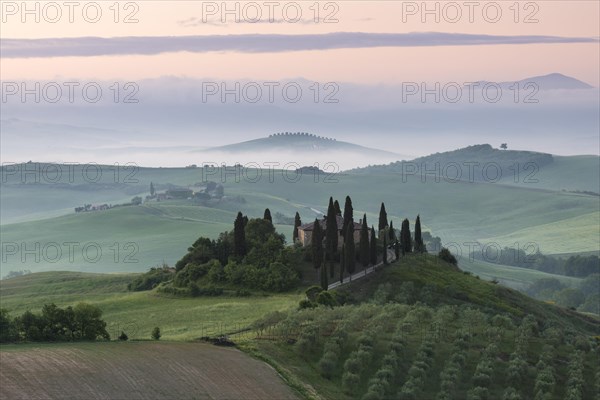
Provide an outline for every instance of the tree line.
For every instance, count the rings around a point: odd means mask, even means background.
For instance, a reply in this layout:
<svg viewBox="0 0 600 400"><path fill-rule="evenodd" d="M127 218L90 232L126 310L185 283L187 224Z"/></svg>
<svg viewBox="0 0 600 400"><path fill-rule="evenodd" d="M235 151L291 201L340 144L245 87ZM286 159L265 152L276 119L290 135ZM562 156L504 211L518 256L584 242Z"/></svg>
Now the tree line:
<svg viewBox="0 0 600 400"><path fill-rule="evenodd" d="M102 311L96 306L86 303L80 303L73 307L61 308L52 303L44 305L39 315L28 310L19 316L12 318L6 309L0 309L0 343L8 342L73 341L91 341L99 339L110 340L110 336L106 329L106 322L102 320Z"/></svg>

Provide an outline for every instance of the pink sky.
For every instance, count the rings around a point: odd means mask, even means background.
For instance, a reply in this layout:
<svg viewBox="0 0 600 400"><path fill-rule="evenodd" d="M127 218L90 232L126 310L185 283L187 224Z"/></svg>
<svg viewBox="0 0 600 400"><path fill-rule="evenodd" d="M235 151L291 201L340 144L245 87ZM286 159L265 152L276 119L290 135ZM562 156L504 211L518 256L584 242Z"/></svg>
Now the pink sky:
<svg viewBox="0 0 600 400"><path fill-rule="evenodd" d="M213 52L207 53L176 52L145 56L111 56L32 58L3 58L0 76L2 80L27 79L121 79L134 80L168 75L223 79L278 79L302 77L317 81L376 83L397 83L405 81L452 81L463 82L475 80L511 81L558 71L599 87L600 56L599 43L590 43L412 47L387 47L270 53ZM219 19L221 12L206 17L207 23L202 23L202 2L142 1L120 9L118 24L114 22L114 9L108 9L113 2L101 2L102 17L98 23L88 23L83 19L81 11L75 10L73 24L67 21L67 9L62 9L62 20L53 24L44 21L43 15L38 24L30 14L26 23L21 22L22 11L3 7L2 39L52 38L96 36L100 37L277 34L314 34L336 32L404 33L411 32L438 32L520 36L524 35L599 38L600 8L598 1L557 1L519 2L518 23L512 1L489 2L483 1L474 9L472 23L468 21L468 8L460 1L456 3L463 14L458 23L451 23L444 19L444 10L448 18L454 18L456 8L442 8L449 2L439 2L441 22L435 23L435 15L426 15L428 21L423 24L421 9L413 15L403 15L403 11L414 11L423 2L328 2L319 3L321 18L333 12L338 23L314 23L313 2L298 2L304 18L298 23L235 23L232 15L228 16L229 22L224 25ZM503 13L496 24L485 20L495 16L496 4ZM139 22L126 24L121 21L131 12ZM290 2L279 2L280 9L286 6L293 12ZM524 18L529 15L539 22L525 23ZM282 20L283 14L275 8L275 19ZM268 8L262 7L263 21L267 20ZM427 2L431 10L437 2ZM54 17L54 10L46 9L50 16ZM482 10L485 6L488 12L485 16ZM245 1L238 6L243 10Z"/></svg>

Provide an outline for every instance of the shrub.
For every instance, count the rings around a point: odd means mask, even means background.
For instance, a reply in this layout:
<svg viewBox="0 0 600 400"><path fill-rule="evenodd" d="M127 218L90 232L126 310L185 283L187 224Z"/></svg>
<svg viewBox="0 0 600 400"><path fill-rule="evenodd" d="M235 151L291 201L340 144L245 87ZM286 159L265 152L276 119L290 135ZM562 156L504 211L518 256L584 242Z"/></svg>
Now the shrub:
<svg viewBox="0 0 600 400"><path fill-rule="evenodd" d="M332 307L332 308L337 305L337 302L336 302L334 297L327 291L322 291L317 297L317 303L328 307Z"/></svg>
<svg viewBox="0 0 600 400"><path fill-rule="evenodd" d="M310 301L315 302L319 293L321 293L324 289L320 286L312 285L314 286L309 287L305 292L306 296Z"/></svg>
<svg viewBox="0 0 600 400"><path fill-rule="evenodd" d="M307 299L304 299L299 302L299 309L309 309L316 308L318 305L315 303Z"/></svg>
<svg viewBox="0 0 600 400"><path fill-rule="evenodd" d="M159 340L162 335L161 336L160 328L158 327L154 327L151 334L152 339L157 340Z"/></svg>
<svg viewBox="0 0 600 400"><path fill-rule="evenodd" d="M389 283L385 283L379 285L373 296L373 303L378 304L382 305L388 302L392 292L392 285Z"/></svg>
<svg viewBox="0 0 600 400"><path fill-rule="evenodd" d="M190 282L189 285L190 295L193 297L197 297L201 294L199 286L194 282Z"/></svg>
<svg viewBox="0 0 600 400"><path fill-rule="evenodd" d="M467 395L467 399L470 400L487 400L489 397L489 392L487 388L481 387L476 387L468 391Z"/></svg>
<svg viewBox="0 0 600 400"><path fill-rule="evenodd" d="M395 301L400 303L409 304L414 304L415 300L415 288L413 282L409 281L410 282L403 282L400 286L395 297Z"/></svg>
<svg viewBox="0 0 600 400"><path fill-rule="evenodd" d="M119 340L123 341L127 341L128 340L128 336L123 330L120 335L118 337Z"/></svg>
<svg viewBox="0 0 600 400"><path fill-rule="evenodd" d="M446 248L442 247L439 253L438 252L438 257L444 261L445 261L455 266L457 265L457 260L453 254Z"/></svg>
<svg viewBox="0 0 600 400"><path fill-rule="evenodd" d="M332 376L337 364L338 355L331 351L327 351L320 360L318 364L322 376L330 380Z"/></svg>
<svg viewBox="0 0 600 400"><path fill-rule="evenodd" d="M504 392L502 399L503 400L520 400L522 399L520 395L517 391L517 390L512 387L508 387Z"/></svg>
<svg viewBox="0 0 600 400"><path fill-rule="evenodd" d="M348 371L343 374L342 379L342 385L343 391L347 394L351 395L356 393L358 386L360 383L360 376Z"/></svg>
<svg viewBox="0 0 600 400"><path fill-rule="evenodd" d="M165 264L163 267L157 268L159 267L152 268L147 272L137 277L131 282L127 285L127 289L131 291L143 291L152 289L162 282L165 282L171 280L175 277L175 272Z"/></svg>

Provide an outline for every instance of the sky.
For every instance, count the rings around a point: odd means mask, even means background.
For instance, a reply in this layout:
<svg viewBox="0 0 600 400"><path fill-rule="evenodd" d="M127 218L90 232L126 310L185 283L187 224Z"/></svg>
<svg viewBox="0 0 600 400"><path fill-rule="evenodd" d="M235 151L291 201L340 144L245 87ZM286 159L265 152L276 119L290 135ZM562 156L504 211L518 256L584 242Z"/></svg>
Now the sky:
<svg viewBox="0 0 600 400"><path fill-rule="evenodd" d="M30 3L25 10L20 2L2 1L2 79L52 79L59 77L86 79L145 79L167 75L227 79L280 79L300 77L317 80L388 84L417 79L426 81L483 79L501 81L559 72L599 86L599 1L476 2L468 8L465 2L412 2L398 1L274 2L270 8L263 2L143 1L121 1L116 8L112 2L98 2L98 8L81 1L78 7L52 7L56 2L39 2L37 9ZM337 32L372 34L406 34L418 32L435 32L439 34L405 40L400 44L379 47L376 39L369 45L354 44L359 48L346 48L359 41L350 35L328 49L289 51L294 35L312 35L303 41L308 47L328 39L326 35ZM105 38L104 50L120 48L122 53L118 55L104 54L82 57L83 50L91 48L90 37ZM207 44L214 43L213 52L187 51L182 41L200 35ZM31 49L35 45L23 39L59 39L70 38L68 56L58 51L59 43L47 41L39 45L37 52ZM553 36L556 40L531 39L524 44L504 44L497 37L511 36L514 43L528 36ZM448 34L467 34L480 45L466 45L462 40L448 40ZM140 48L158 48L165 51L159 54L135 55ZM260 47L261 51L250 53L243 50L266 40L272 39ZM131 44L118 40L132 37L141 39ZM556 43L567 38L574 39L574 43ZM160 38L167 38L171 41L159 46ZM48 57L36 57L44 48ZM222 37L227 35L229 42L226 46ZM262 35L251 40L252 35Z"/></svg>
<svg viewBox="0 0 600 400"><path fill-rule="evenodd" d="M596 1L417 1L217 1L75 1L76 3L0 1L1 20L0 41L3 115L2 156L14 159L44 157L45 141L37 151L19 138L25 134L32 139L51 131L54 149L62 149L63 159L68 156L70 145L85 146L88 135L73 136L73 132L110 132L110 146L125 148L145 141L159 147L165 145L165 134L174 146L186 146L193 136L207 146L252 139L280 131L307 131L369 146L375 135L421 135L427 131L438 140L415 140L411 149L397 149L397 153L418 156L470 144L497 141L505 129L519 148L548 151L557 154L581 154L598 142L596 108L600 83L600 2ZM418 120L401 125L413 115L404 107L402 116L394 115L388 109L405 105L389 101L389 96L408 82L464 85L474 81L509 82L558 72L596 87L581 97L554 93L548 109L520 104L518 119L523 125L490 126L474 124L479 110L461 111L462 120L434 111L439 104L430 104L432 124L420 127ZM190 98L197 102L199 95L178 86L173 82L290 82L316 82L322 91L326 84L333 82L346 102L330 113L333 106L319 104L309 108L284 104L280 117L274 118L272 109L253 109L250 103L233 115L228 103L214 112L206 107L197 115ZM136 85L139 102L135 116L128 117L129 106L114 104L98 112L65 106L16 101L18 94L5 102L6 82L102 82L108 94L111 82L129 82ZM492 120L509 121L511 113L495 109ZM553 132L540 141L545 119ZM553 113L557 121L543 117L544 113ZM527 119L528 110L535 110L535 118ZM161 109L156 100L171 104ZM558 98L570 107L556 106ZM166 122L158 119L161 112L166 113ZM87 151L86 158L95 158L94 152ZM154 158L155 149L143 161ZM586 138L574 142L566 137ZM371 113L361 120L361 111Z"/></svg>

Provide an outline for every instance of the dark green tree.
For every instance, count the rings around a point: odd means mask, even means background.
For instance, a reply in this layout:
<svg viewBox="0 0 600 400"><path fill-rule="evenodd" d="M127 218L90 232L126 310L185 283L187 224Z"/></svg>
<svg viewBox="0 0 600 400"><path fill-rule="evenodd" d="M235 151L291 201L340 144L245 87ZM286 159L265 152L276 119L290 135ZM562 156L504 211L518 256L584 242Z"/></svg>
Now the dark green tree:
<svg viewBox="0 0 600 400"><path fill-rule="evenodd" d="M378 228L380 232L386 228L388 227L387 213L385 207L384 203L382 201L381 205L379 217L379 224Z"/></svg>
<svg viewBox="0 0 600 400"><path fill-rule="evenodd" d="M423 241L421 230L421 226L420 217L419 214L416 219L415 226L414 240L415 244L415 252L422 253L425 251L425 247Z"/></svg>
<svg viewBox="0 0 600 400"><path fill-rule="evenodd" d="M322 290L327 290L328 288L328 283L327 268L325 264L322 265L320 272L320 277L321 287L324 289Z"/></svg>
<svg viewBox="0 0 600 400"><path fill-rule="evenodd" d="M342 244L341 252L340 257L340 282L343 283L343 279L345 271L346 271L345 254L345 244Z"/></svg>
<svg viewBox="0 0 600 400"><path fill-rule="evenodd" d="M412 246L410 230L410 224L407 218L402 223L401 232L400 234L401 238L400 238L402 250L402 254L403 256L407 253L413 252L412 251Z"/></svg>
<svg viewBox="0 0 600 400"><path fill-rule="evenodd" d="M376 265L377 263L377 246L376 233L374 228L373 225L371 229L370 242L370 261L371 265Z"/></svg>
<svg viewBox="0 0 600 400"><path fill-rule="evenodd" d="M350 220L350 229L346 229L344 245L345 247L345 269L350 276L350 281L352 275L355 271L356 261L355 251L354 232L353 226L354 224L352 220Z"/></svg>
<svg viewBox="0 0 600 400"><path fill-rule="evenodd" d="M383 260L383 264L386 265L388 264L387 253L387 246L388 244L387 239L387 235L383 235L383 252L382 256Z"/></svg>
<svg viewBox="0 0 600 400"><path fill-rule="evenodd" d="M338 200L335 200L334 202L334 206L336 211L336 215L342 216L342 212Z"/></svg>
<svg viewBox="0 0 600 400"><path fill-rule="evenodd" d="M438 252L438 257L447 262L456 266L457 264L457 260L447 248L442 247L439 253Z"/></svg>
<svg viewBox="0 0 600 400"><path fill-rule="evenodd" d="M338 232L336 212L332 197L330 197L326 219L326 244L327 258L329 262L330 277L333 279L334 275L334 268L335 256L337 251L338 245Z"/></svg>
<svg viewBox="0 0 600 400"><path fill-rule="evenodd" d="M346 233L347 227L352 224L353 220L353 208L351 199L348 195L345 200L345 203L343 219L343 226L342 231L345 237Z"/></svg>
<svg viewBox="0 0 600 400"><path fill-rule="evenodd" d="M393 221L390 221L389 232L389 237L390 243L394 243L396 240L396 234L393 225Z"/></svg>
<svg viewBox="0 0 600 400"><path fill-rule="evenodd" d="M367 224L366 217L365 213L362 220L361 232L360 230L359 253L359 257L362 265L365 270L365 274L370 261L369 236L369 230Z"/></svg>
<svg viewBox="0 0 600 400"><path fill-rule="evenodd" d="M7 309L0 308L0 343L4 343L17 340L16 328L13 320L8 313Z"/></svg>
<svg viewBox="0 0 600 400"><path fill-rule="evenodd" d="M240 258L245 257L247 249L246 246L245 230L245 226L247 219L243 216L241 212L238 212L236 219L234 222L234 255Z"/></svg>
<svg viewBox="0 0 600 400"><path fill-rule="evenodd" d="M300 216L298 212L296 212L295 217L294 225L293 238L293 243L297 243L296 242L298 239L298 227L302 226L301 225L301 220Z"/></svg>
<svg viewBox="0 0 600 400"><path fill-rule="evenodd" d="M161 336L160 328L158 327L154 327L151 333L151 335L152 339L157 340L159 340L162 335Z"/></svg>
<svg viewBox="0 0 600 400"><path fill-rule="evenodd" d="M312 233L311 243L312 251L312 259L314 268L317 270L317 277L320 271L323 266L323 233L318 219L315 219L314 225ZM328 288L324 288L325 291ZM320 276L322 277L322 272Z"/></svg>
<svg viewBox="0 0 600 400"><path fill-rule="evenodd" d="M150 195L153 196L154 196L155 192L155 189L153 184L151 181L150 186Z"/></svg>
<svg viewBox="0 0 600 400"><path fill-rule="evenodd" d="M262 218L272 223L273 222L272 219L271 213L269 209L270 208L266 208L264 212L264 217Z"/></svg>

